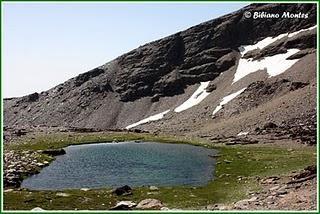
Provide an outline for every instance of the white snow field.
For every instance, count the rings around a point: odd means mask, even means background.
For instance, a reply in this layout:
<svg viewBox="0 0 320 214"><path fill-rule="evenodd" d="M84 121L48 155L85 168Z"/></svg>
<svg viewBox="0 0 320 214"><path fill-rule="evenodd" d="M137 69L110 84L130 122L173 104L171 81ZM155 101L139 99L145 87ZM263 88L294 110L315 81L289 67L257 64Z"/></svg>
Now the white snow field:
<svg viewBox="0 0 320 214"><path fill-rule="evenodd" d="M198 104L207 97L210 93L205 90L209 84L211 82L209 81L205 82L201 82L199 88L193 93L191 97L182 104L173 110L176 112L181 112L190 108Z"/></svg>
<svg viewBox="0 0 320 214"><path fill-rule="evenodd" d="M137 126L143 124L153 121L159 120L163 118L165 114L167 114L170 110L171 109L167 110L163 112L159 113L155 115L153 115L149 117L139 121L130 125L125 128L128 129L129 129Z"/></svg>
<svg viewBox="0 0 320 214"><path fill-rule="evenodd" d="M212 114L212 116L216 114L218 111L222 109L222 106L226 104L239 95L246 89L246 87L238 91L224 97L220 103L215 109Z"/></svg>
<svg viewBox="0 0 320 214"><path fill-rule="evenodd" d="M251 73L255 72L259 70L266 70L270 77L278 75L282 73L288 69L300 59L290 60L286 60L286 58L298 52L300 49L288 49L287 53L275 55L270 57L266 57L262 60L258 60L246 59L240 58L239 62L234 78L233 83L234 83ZM276 37L272 38L273 37L268 37L260 41L253 45L241 46L239 48L242 57L248 52L252 50L259 49L261 50L276 41L286 36L291 37L305 31L311 30L317 27L316 25L307 29L303 29L292 33L281 34Z"/></svg>
<svg viewBox="0 0 320 214"><path fill-rule="evenodd" d="M259 61L257 60L252 61L252 59L248 59L240 58L238 66L235 74L234 77L233 83L234 83L246 76L250 74L259 70L266 70L270 77L278 75L282 73L288 69L300 59L290 60L286 60L286 58L300 51L298 50L300 49L289 49L286 53L282 54L278 54L270 57L266 57Z"/></svg>

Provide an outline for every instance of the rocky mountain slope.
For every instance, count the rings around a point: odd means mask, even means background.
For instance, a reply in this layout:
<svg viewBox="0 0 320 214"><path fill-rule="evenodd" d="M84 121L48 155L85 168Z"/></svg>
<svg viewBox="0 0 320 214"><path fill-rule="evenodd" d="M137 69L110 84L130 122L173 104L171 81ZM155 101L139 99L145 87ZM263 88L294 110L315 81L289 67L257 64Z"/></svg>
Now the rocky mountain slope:
<svg viewBox="0 0 320 214"><path fill-rule="evenodd" d="M16 98L4 99L4 128L61 127L73 127L103 129L141 129L152 132L178 133L193 136L207 137L211 139L231 136L253 134L278 133L276 137L287 136L309 143L315 143L316 109L316 4L252 4L238 11L201 24L167 37L144 45L105 64L71 79L47 91ZM307 18L245 18L244 13L249 11L252 15L256 12L277 13L281 14L285 12L293 14L299 13L308 14ZM263 128L263 124L275 124L270 128ZM295 138L296 130L300 130L302 134Z"/></svg>

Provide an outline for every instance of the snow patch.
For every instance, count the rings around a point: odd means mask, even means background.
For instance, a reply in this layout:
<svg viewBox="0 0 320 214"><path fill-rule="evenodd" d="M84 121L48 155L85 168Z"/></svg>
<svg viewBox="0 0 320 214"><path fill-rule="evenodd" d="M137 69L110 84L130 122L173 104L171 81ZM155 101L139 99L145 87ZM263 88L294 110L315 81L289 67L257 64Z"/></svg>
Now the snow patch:
<svg viewBox="0 0 320 214"><path fill-rule="evenodd" d="M263 58L264 59L258 60L246 59L240 58L239 62L234 78L233 83L234 83L251 73L255 72L259 70L266 70L270 77L278 75L282 73L288 69L300 59L290 60L285 59L301 50L297 49L290 49L285 53ZM302 32L311 30L317 27L316 24L315 26L305 29L300 30L292 33L287 33L281 34L273 38L272 37L268 37L260 41L253 45L241 46L239 48L242 57L248 52L252 50L259 49L261 50L276 41L286 36L291 37L296 35Z"/></svg>
<svg viewBox="0 0 320 214"><path fill-rule="evenodd" d="M176 112L180 112L190 108L198 104L207 97L210 93L205 90L208 86L210 82L211 81L206 81L208 82L201 82L200 85L197 90L193 93L191 97L182 104L176 108L175 109L174 111ZM168 110L161 113L154 115L127 126L126 129L130 129L139 125L147 123L151 121L154 121L159 120L163 118L165 114L166 114L171 110Z"/></svg>
<svg viewBox="0 0 320 214"><path fill-rule="evenodd" d="M249 132L240 132L236 135L239 136L243 136L248 135Z"/></svg>
<svg viewBox="0 0 320 214"><path fill-rule="evenodd" d="M137 126L143 124L153 121L159 120L163 118L165 114L166 114L171 110L167 110L167 111L162 112L158 114L150 116L150 117L144 119L130 125L125 128L128 129L129 129Z"/></svg>
<svg viewBox="0 0 320 214"><path fill-rule="evenodd" d="M266 57L259 61L257 60L252 61L252 59L248 59L240 58L233 82L234 83L246 76L250 74L259 70L266 70L270 77L278 75L284 72L285 71L298 61L300 59L289 60L285 59L292 55L300 51L298 50L300 49L290 49L286 52L288 53L273 55L275 56Z"/></svg>
<svg viewBox="0 0 320 214"><path fill-rule="evenodd" d="M309 28L305 29L304 29L291 33L288 34L288 37L292 37L302 32L308 31L316 28L318 26L316 25Z"/></svg>
<svg viewBox="0 0 320 214"><path fill-rule="evenodd" d="M205 90L208 86L210 82L211 81L206 81L208 82L201 82L199 88L193 93L191 97L182 104L173 110L176 112L181 112L190 108L198 104L207 97L210 93Z"/></svg>
<svg viewBox="0 0 320 214"><path fill-rule="evenodd" d="M212 114L212 116L216 114L218 111L222 109L222 106L226 104L239 95L246 89L246 87L236 92L231 94L224 97L220 103L215 109Z"/></svg>
<svg viewBox="0 0 320 214"><path fill-rule="evenodd" d="M252 45L240 46L239 49L241 53L242 56L248 52L256 49L260 49L261 50L274 42L285 37L285 36L292 37L302 32L311 30L316 28L318 26L316 25L306 29L302 29L298 31L290 33L287 33L281 34L275 37L267 37L264 39L257 42L256 44Z"/></svg>
<svg viewBox="0 0 320 214"><path fill-rule="evenodd" d="M262 40L257 42L256 44L252 45L240 46L239 49L242 56L243 56L248 52L256 49L260 49L261 50L271 44L279 39L280 39L288 35L288 33L283 33L285 34L281 34L273 38L272 37L268 37Z"/></svg>

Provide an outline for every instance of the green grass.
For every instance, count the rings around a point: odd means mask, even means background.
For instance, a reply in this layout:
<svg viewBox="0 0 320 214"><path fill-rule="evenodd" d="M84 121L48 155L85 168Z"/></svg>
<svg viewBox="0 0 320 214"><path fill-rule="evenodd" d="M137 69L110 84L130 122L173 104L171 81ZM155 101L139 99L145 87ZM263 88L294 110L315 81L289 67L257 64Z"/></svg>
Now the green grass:
<svg viewBox="0 0 320 214"><path fill-rule="evenodd" d="M242 146L213 146L204 141L176 137L162 136L153 136L149 134L97 133L72 135L64 133L65 134L48 135L44 135L29 139L25 139L25 143L10 145L7 149L24 150L35 150L53 148L60 148L68 145L95 142L131 140L139 140L176 143L189 143L195 145L205 145L206 147L219 150L220 157L218 157L215 173L215 179L209 182L207 186L199 187L177 186L173 187L161 188L157 191L153 192L146 187L135 188L133 195L124 197L118 197L111 194L108 188L92 190L86 192L78 190L65 190L64 192L69 193L70 197L62 197L56 196L56 191L35 191L23 190L4 193L4 210L29 210L38 206L44 209L62 210L86 209L103 210L108 209L114 205L117 201L124 200L130 200L137 202L146 198L155 198L161 200L164 204L170 208L197 209L209 204L220 203L231 203L246 197L249 191L255 191L261 188L256 178L257 176L262 177L287 174L293 171L302 169L307 166L316 163L315 147L305 147L293 150L288 150L285 148ZM154 193L149 196L148 192ZM229 164L225 160L231 161Z"/></svg>
<svg viewBox="0 0 320 214"><path fill-rule="evenodd" d="M45 134L38 134L35 136L29 136L18 140L14 143L6 145L6 149L13 150L34 150L55 149L62 148L71 145L94 143L100 142L125 141L136 140L151 141L167 143L186 143L196 145L200 145L206 142L205 141L201 141L190 138L159 135L155 135L144 133L142 134L126 132L96 132L94 133L75 133L71 134L69 133Z"/></svg>

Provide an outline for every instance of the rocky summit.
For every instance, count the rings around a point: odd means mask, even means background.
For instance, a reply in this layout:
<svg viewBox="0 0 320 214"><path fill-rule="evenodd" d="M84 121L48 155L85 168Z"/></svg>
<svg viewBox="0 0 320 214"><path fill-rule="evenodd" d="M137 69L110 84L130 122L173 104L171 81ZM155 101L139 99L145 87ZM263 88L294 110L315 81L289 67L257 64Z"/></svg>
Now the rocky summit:
<svg viewBox="0 0 320 214"><path fill-rule="evenodd" d="M274 138L285 136L308 143L315 143L316 87L316 4L252 4L235 12L200 24L162 39L148 43L121 56L112 61L77 76L47 91L38 92L22 97L4 99L4 118L5 130L30 129L42 127L58 127L96 130L119 129L137 129L155 133L160 132L218 139L224 136L242 136L253 134L262 135L268 133ZM259 17L265 14L283 14L287 17ZM263 124L274 123L275 127L263 130ZM297 13L308 15L301 16L289 15Z"/></svg>

